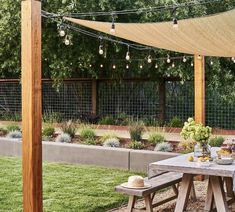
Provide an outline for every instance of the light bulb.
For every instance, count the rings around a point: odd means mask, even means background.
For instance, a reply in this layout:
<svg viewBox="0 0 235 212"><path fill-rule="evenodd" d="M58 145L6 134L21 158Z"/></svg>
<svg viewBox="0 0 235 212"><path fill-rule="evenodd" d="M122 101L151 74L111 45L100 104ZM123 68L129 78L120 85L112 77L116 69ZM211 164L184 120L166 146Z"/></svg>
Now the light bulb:
<svg viewBox="0 0 235 212"><path fill-rule="evenodd" d="M126 56L126 60L129 61L130 59L130 53L131 52L127 51Z"/></svg>
<svg viewBox="0 0 235 212"><path fill-rule="evenodd" d="M104 54L103 46L101 44L99 47L99 54L102 55Z"/></svg>
<svg viewBox="0 0 235 212"><path fill-rule="evenodd" d="M127 63L126 68L127 69L129 69L129 65Z"/></svg>
<svg viewBox="0 0 235 212"><path fill-rule="evenodd" d="M112 22L111 29L110 28L110 33L115 34L115 24L116 23Z"/></svg>
<svg viewBox="0 0 235 212"><path fill-rule="evenodd" d="M91 68L92 66L90 63L89 67Z"/></svg>
<svg viewBox="0 0 235 212"><path fill-rule="evenodd" d="M214 64L213 61L210 61L210 65L213 65Z"/></svg>
<svg viewBox="0 0 235 212"><path fill-rule="evenodd" d="M151 55L149 55L147 61L148 63L152 63L152 60Z"/></svg>
<svg viewBox="0 0 235 212"><path fill-rule="evenodd" d="M232 57L231 60L234 61L235 59L235 57Z"/></svg>
<svg viewBox="0 0 235 212"><path fill-rule="evenodd" d="M194 63L192 61L191 64L192 68L194 65Z"/></svg>
<svg viewBox="0 0 235 212"><path fill-rule="evenodd" d="M184 55L183 59L184 64L187 60L185 56Z"/></svg>
<svg viewBox="0 0 235 212"><path fill-rule="evenodd" d="M142 63L139 67L140 67L141 70L143 67Z"/></svg>
<svg viewBox="0 0 235 212"><path fill-rule="evenodd" d="M177 29L178 27L178 21L175 17L173 20L173 28Z"/></svg>
<svg viewBox="0 0 235 212"><path fill-rule="evenodd" d="M64 41L65 45L68 45L66 46L70 45L70 41L68 36L67 34Z"/></svg>
<svg viewBox="0 0 235 212"><path fill-rule="evenodd" d="M169 55L168 55L167 59L167 63L170 63L171 61Z"/></svg>
<svg viewBox="0 0 235 212"><path fill-rule="evenodd" d="M172 64L172 68L176 67L175 66L174 61Z"/></svg>
<svg viewBox="0 0 235 212"><path fill-rule="evenodd" d="M100 64L100 68L103 68L103 64Z"/></svg>
<svg viewBox="0 0 235 212"><path fill-rule="evenodd" d="M158 64L156 62L155 67L156 70L158 68Z"/></svg>
<svg viewBox="0 0 235 212"><path fill-rule="evenodd" d="M65 36L65 31L62 29L60 29L59 34L62 38L63 37Z"/></svg>
<svg viewBox="0 0 235 212"><path fill-rule="evenodd" d="M115 69L116 69L116 65L113 65L112 68Z"/></svg>

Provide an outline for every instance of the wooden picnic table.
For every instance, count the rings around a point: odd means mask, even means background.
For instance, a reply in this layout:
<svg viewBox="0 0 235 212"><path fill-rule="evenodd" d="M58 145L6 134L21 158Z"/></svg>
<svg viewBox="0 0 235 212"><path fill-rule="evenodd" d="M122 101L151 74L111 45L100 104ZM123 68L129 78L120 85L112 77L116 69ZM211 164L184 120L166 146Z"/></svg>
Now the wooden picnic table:
<svg viewBox="0 0 235 212"><path fill-rule="evenodd" d="M175 212L181 212L186 209L187 203L193 182L193 177L196 175L205 175L209 176L206 201L205 204L205 211L211 211L213 208L214 203L217 211L222 212L228 212L228 204L234 203L234 197L233 186L235 170L235 162L231 165L219 165L213 162L212 161L210 167L202 167L198 165L198 161L190 162L186 159L194 153L189 153L172 158L152 163L149 166L149 176L160 171L178 172L183 173L183 177L175 209ZM227 197L231 197L227 202L226 196L223 184L224 180L226 184ZM212 148L212 156L215 156L218 148Z"/></svg>

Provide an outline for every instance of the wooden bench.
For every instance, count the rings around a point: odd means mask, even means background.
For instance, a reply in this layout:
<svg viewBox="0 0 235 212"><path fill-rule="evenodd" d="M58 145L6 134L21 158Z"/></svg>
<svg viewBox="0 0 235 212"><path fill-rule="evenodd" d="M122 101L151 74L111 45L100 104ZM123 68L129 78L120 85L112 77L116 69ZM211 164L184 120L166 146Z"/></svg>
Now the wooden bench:
<svg viewBox="0 0 235 212"><path fill-rule="evenodd" d="M146 189L131 189L125 188L120 185L115 187L115 190L118 192L124 193L128 195L129 195L129 200L128 204L127 209L128 212L132 212L136 211L145 210L149 212L152 212L154 207L156 207L169 201L176 199L178 195L178 186L176 186L182 179L182 173L166 172L149 179L147 178L144 179L146 183L151 184L151 187ZM157 202L153 204L153 200L156 193L158 191L165 188L169 187L171 186L174 192L174 196L173 194L172 196ZM137 210L134 206L136 201L137 197L143 197L145 202L145 207L142 208Z"/></svg>

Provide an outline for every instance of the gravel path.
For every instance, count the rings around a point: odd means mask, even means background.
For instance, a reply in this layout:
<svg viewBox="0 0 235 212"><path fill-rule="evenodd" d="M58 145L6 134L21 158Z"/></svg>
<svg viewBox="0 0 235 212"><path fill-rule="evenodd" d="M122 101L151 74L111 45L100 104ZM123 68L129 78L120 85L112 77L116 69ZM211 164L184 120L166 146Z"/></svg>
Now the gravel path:
<svg viewBox="0 0 235 212"><path fill-rule="evenodd" d="M195 182L195 186L197 198L197 202L195 202L189 201L187 209L188 212L203 212L204 205L206 194L207 181L202 181L204 182ZM154 212L173 212L175 207L176 200L171 201L161 206L154 208ZM156 202L156 198L160 199L164 198L173 194L173 193L171 189L164 192L161 192L156 195L155 200ZM117 209L114 209L109 212L122 212L126 211L126 206L124 206ZM229 208L229 212L235 212L235 204L234 204ZM143 202L141 199L136 205L137 208L143 206Z"/></svg>

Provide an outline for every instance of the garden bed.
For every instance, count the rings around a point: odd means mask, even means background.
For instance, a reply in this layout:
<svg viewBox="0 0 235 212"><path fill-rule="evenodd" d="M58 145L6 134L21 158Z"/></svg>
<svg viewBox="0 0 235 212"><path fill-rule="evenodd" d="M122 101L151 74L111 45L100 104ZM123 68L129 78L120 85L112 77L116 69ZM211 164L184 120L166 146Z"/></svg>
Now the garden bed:
<svg viewBox="0 0 235 212"><path fill-rule="evenodd" d="M93 146L77 144L71 144L51 142L47 142L43 141L43 160L56 162L75 163L84 164L95 165L113 168L117 168L134 171L141 171L146 172L148 167L149 163L177 156L177 153L162 152L158 152L145 150L136 150L120 148L114 148L97 146ZM18 139L12 139L0 138L0 155L5 156L14 156L21 157L22 153L22 142Z"/></svg>

